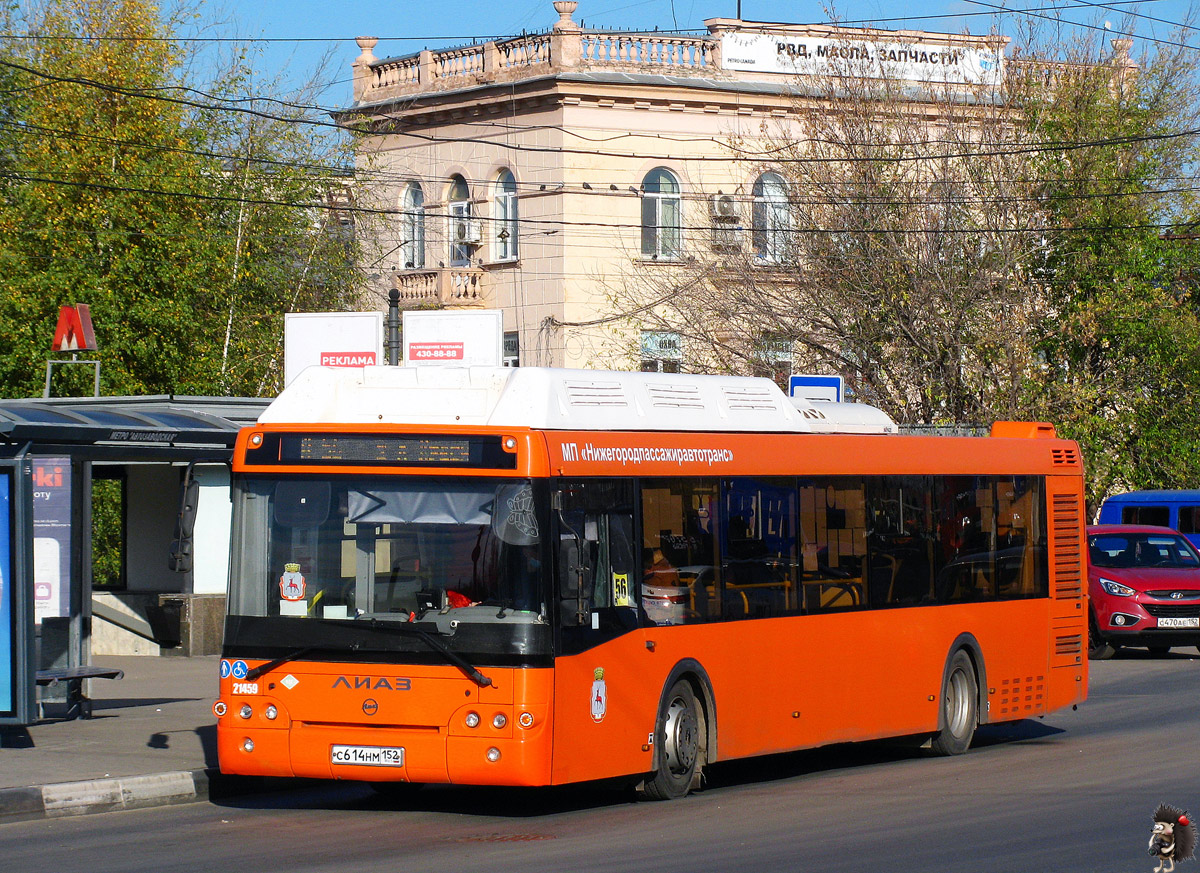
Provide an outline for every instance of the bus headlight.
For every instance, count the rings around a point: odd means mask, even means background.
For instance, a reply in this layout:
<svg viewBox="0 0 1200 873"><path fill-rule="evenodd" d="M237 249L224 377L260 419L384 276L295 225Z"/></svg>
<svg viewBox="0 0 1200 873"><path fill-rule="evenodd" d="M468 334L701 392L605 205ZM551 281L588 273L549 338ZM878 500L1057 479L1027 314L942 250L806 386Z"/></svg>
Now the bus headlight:
<svg viewBox="0 0 1200 873"><path fill-rule="evenodd" d="M272 705L268 705L265 711L265 717L269 720L275 720L278 715L278 711L276 705L270 704Z"/></svg>
<svg viewBox="0 0 1200 873"><path fill-rule="evenodd" d="M468 728L476 728L480 723L480 718L478 714L472 711L473 712L468 712L465 718L465 723Z"/></svg>
<svg viewBox="0 0 1200 873"><path fill-rule="evenodd" d="M507 722L506 716L502 713L497 713L494 717L492 723L494 728L499 729L503 728Z"/></svg>
<svg viewBox="0 0 1200 873"><path fill-rule="evenodd" d="M501 756L500 750L496 747L492 747L487 750L486 756L488 761L493 763L498 762Z"/></svg>
<svg viewBox="0 0 1200 873"><path fill-rule="evenodd" d="M244 738L242 745L243 750L248 753L253 752L254 748L254 743L252 739L248 738Z"/></svg>
<svg viewBox="0 0 1200 873"><path fill-rule="evenodd" d="M244 719L249 719L252 715L252 707L248 704L243 704L239 711L240 717Z"/></svg>

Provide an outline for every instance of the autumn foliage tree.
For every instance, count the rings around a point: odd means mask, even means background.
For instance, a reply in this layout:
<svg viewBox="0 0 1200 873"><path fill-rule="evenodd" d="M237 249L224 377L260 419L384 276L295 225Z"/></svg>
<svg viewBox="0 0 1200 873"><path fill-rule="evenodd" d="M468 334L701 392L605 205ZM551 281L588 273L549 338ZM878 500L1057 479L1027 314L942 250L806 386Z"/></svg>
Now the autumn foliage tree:
<svg viewBox="0 0 1200 873"><path fill-rule="evenodd" d="M1031 61L1017 66L1017 82L1028 127L1045 146L1032 155L1039 200L1046 214L1046 242L1038 281L1046 297L1046 317L1037 323L1032 337L1038 364L1029 379L1030 402L1039 414L1082 443L1093 501L1129 488L1194 487L1200 480L1200 316L1195 290L1200 268L1194 188L1200 115L1197 51L1183 30L1130 60L1128 40L1111 40L1112 62L1095 65L1095 40L1056 41L1058 63L1051 67L1036 59L1051 55L1036 33L1029 38Z"/></svg>
<svg viewBox="0 0 1200 873"><path fill-rule="evenodd" d="M3 186L0 201L0 264L7 290L0 300L0 392L9 397L39 394L58 309L64 303L89 303L99 343L103 393L264 394L277 387L284 311L346 308L352 292L350 240L341 228L346 214L325 207L341 183L334 147L313 134L311 111L272 101L239 100L247 83L247 62L238 59L200 84L193 80L186 47L176 38L186 19L163 14L152 2L49 0L28 20L11 22L10 34L23 26L34 38L5 41L0 71L3 82ZM90 385L66 372L54 393L90 393Z"/></svg>

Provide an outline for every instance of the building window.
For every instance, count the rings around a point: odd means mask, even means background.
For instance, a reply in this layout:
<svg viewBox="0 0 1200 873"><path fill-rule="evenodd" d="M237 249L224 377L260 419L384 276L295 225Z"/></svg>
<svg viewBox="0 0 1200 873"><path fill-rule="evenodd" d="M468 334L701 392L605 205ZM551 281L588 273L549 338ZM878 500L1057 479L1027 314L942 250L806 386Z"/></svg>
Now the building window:
<svg viewBox="0 0 1200 873"><path fill-rule="evenodd" d="M679 182L672 173L663 168L656 168L645 176L642 186L642 254L646 257L656 259L675 259L680 256L682 244L682 203Z"/></svg>
<svg viewBox="0 0 1200 873"><path fill-rule="evenodd" d="M679 333L665 331L642 331L641 336L641 372L657 372L676 373L680 372L682 357L682 343Z"/></svg>
<svg viewBox="0 0 1200 873"><path fill-rule="evenodd" d="M504 367L518 367L520 364L520 356L519 331L503 332L502 363Z"/></svg>
<svg viewBox="0 0 1200 873"><path fill-rule="evenodd" d="M478 226L473 221L469 187L465 179L460 175L454 175L450 181L448 203L450 250L450 265L461 267L470 265L473 245L479 242Z"/></svg>
<svg viewBox="0 0 1200 873"><path fill-rule="evenodd" d="M401 203L402 219L399 265L401 269L416 269L425 267L425 222L424 195L419 183L411 182L405 189Z"/></svg>
<svg viewBox="0 0 1200 873"><path fill-rule="evenodd" d="M518 202L516 180L509 170L503 170L496 182L495 187L493 223L493 258L498 261L515 260L518 256Z"/></svg>
<svg viewBox="0 0 1200 873"><path fill-rule="evenodd" d="M783 263L791 260L791 220L787 187L783 178L778 173L768 172L758 177L753 186L752 225L752 242L756 259L769 263Z"/></svg>
<svg viewBox="0 0 1200 873"><path fill-rule="evenodd" d="M753 365L754 375L771 378L786 394L792 372L793 350L793 342L787 338L769 335L764 335L755 342Z"/></svg>

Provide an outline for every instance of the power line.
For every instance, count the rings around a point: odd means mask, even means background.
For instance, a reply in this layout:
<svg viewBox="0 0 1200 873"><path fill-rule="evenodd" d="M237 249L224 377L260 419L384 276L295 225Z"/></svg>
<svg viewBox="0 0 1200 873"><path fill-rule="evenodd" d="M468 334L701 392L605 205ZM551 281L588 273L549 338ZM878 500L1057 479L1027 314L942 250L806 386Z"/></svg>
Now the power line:
<svg viewBox="0 0 1200 873"><path fill-rule="evenodd" d="M44 132L88 138L110 144L188 154L239 163L247 162L272 167L284 167L317 171L328 176L343 175L346 168L306 164L200 150L190 150L95 136L48 128L18 124L13 127L22 132ZM524 196L569 194L580 196L628 198L630 194L641 197L640 190L617 186L615 182L598 190L586 183L553 187L543 184L534 189L535 182L518 182L518 188L525 191ZM1059 195L1059 199L1089 199L1119 197L1147 197L1193 192L1195 188L1189 185L1183 187L1096 192ZM1041 203L1043 198L1032 195L1028 197L974 196L939 197L939 202L954 205L993 205L1009 203ZM1096 177L1084 179L1066 177L1051 179L1034 178L1007 180L1034 186L1051 182L1064 186L1104 181ZM379 172L370 174L378 181L389 177L397 181L423 181L431 185L444 184L447 180L440 177L421 177L411 174L386 174ZM896 205L912 202L904 199L870 198L845 200L845 205ZM931 179L927 184L929 188L950 187L960 191L976 187L965 181L953 179ZM261 199L254 202L261 205L298 206L302 208L337 208L330 205ZM370 208L358 206L357 211L385 215L405 214L406 208ZM685 192L678 199L689 201L705 201L711 195L711 191ZM788 201L795 206L821 203L791 196ZM751 203L754 199L743 194L728 194L738 203ZM272 178L268 174L263 181L269 186ZM124 177L138 178L137 174L126 173ZM240 198L231 198L238 202L249 202ZM154 173L155 178L162 178L162 173ZM174 192L183 197L187 192Z"/></svg>
<svg viewBox="0 0 1200 873"><path fill-rule="evenodd" d="M1072 21L1067 21L1051 16L1024 10L1021 14L1040 19L1058 23L1065 23L1078 28L1097 31L1108 34L1137 38L1160 45L1195 50L1199 47L1187 43L1164 39L1104 26ZM1008 13L1008 9L1001 5L980 0L963 0L967 3Z"/></svg>
<svg viewBox="0 0 1200 873"><path fill-rule="evenodd" d="M249 205L282 206L318 211L352 214L395 215L402 214L398 209L374 209L352 205L331 205L327 203L291 203L254 198L142 188L34 176L17 172L0 173L0 177L18 182L52 184L66 187L163 197L183 197L202 201ZM1132 230L1158 228L1194 227L1195 221L1177 221L1147 222L1124 225L1080 225L1064 228L1052 225L1019 227L926 228L808 227L791 227L788 232L799 234L823 233L918 234L976 235L983 233L1076 232L1082 230ZM530 228L593 228L607 230L640 230L644 225L638 223L553 219L523 218L521 222ZM711 225L694 225L686 227L679 225L680 230L707 232L711 230ZM504 224L501 218L479 218L497 224ZM441 216L448 219L456 217L447 212ZM668 226L654 225L660 230Z"/></svg>
<svg viewBox="0 0 1200 873"><path fill-rule="evenodd" d="M79 85L134 98L156 100L203 109L240 113L267 120L332 128L341 131L346 128L339 124L274 115L241 105L211 105L184 98L148 93L79 77L60 76L0 59L0 65L53 81ZM906 156L899 160L927 160L933 157L942 159L1008 156L1046 151L1073 150L1100 145L1118 145L1196 136L1200 129L1187 129L1182 131L1098 140L1079 143L1071 142L1038 143L1021 148L994 152L980 151L952 154ZM536 146L474 138L447 138L417 134L411 131L385 131L391 134L418 139L430 144L455 144L487 142L500 149L519 152L596 155L632 159L644 156L644 150L629 153ZM781 158L776 155L770 158L773 163L809 163L815 161L841 162L845 158L837 157L818 159L807 157ZM691 155L680 159L687 163L728 162L730 157L715 155ZM743 153L741 160L766 160L769 152ZM726 148L731 146L711 137L706 140L698 138L691 142L708 141ZM858 160L893 161L891 156L876 158L865 157ZM189 88L185 90L215 99L221 99ZM895 147L889 143L879 142L878 147ZM249 102L251 98L239 99L235 102ZM982 0L967 0L978 4ZM351 110L346 115L357 114Z"/></svg>

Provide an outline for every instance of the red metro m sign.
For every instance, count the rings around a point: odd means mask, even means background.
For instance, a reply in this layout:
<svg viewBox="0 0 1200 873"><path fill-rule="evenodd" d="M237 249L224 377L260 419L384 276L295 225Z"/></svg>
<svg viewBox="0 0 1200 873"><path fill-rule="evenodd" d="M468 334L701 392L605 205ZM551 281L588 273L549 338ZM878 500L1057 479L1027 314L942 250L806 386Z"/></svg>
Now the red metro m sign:
<svg viewBox="0 0 1200 873"><path fill-rule="evenodd" d="M71 352L97 349L95 338L88 305L79 304L74 306L66 305L61 307L52 347L54 352Z"/></svg>

